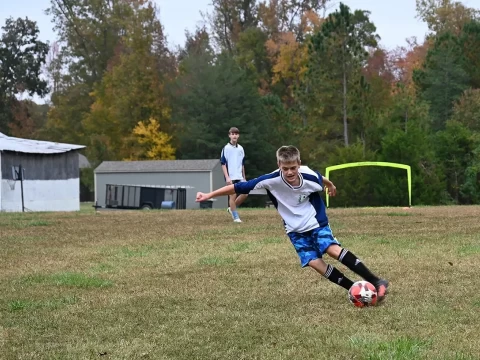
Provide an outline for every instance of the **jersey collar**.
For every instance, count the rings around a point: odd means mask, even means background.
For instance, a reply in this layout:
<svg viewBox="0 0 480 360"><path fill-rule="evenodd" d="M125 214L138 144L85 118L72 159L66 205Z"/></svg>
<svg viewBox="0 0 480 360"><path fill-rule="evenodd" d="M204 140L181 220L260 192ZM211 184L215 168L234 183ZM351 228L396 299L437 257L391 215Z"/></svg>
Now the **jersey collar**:
<svg viewBox="0 0 480 360"><path fill-rule="evenodd" d="M292 189L298 189L302 187L303 185L303 177L301 173L299 171L298 173L300 180L300 184L297 186L293 186L288 183L284 177L282 172L280 168L279 172L282 179L285 184Z"/></svg>

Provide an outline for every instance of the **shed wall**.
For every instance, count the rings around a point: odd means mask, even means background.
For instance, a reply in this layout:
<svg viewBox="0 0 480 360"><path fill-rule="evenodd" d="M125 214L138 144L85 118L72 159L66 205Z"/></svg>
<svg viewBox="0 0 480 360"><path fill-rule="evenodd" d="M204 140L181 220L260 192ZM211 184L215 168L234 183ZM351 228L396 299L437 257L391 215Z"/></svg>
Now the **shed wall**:
<svg viewBox="0 0 480 360"><path fill-rule="evenodd" d="M3 151L0 158L0 211L15 212L22 212L22 202L21 181L13 181L12 167L21 165L25 169L24 174L23 188L24 206L27 211L76 211L80 210L79 193L79 181L78 152L74 151L58 154L31 154Z"/></svg>
<svg viewBox="0 0 480 360"><path fill-rule="evenodd" d="M198 209L199 205L195 200L197 191L205 192L209 192L211 187L211 179L209 171L199 171L197 172L177 172L155 173L95 173L95 199L99 206L105 206L105 190L107 184L132 185L156 185L179 186L188 186L195 187L187 189L187 209ZM217 207L223 204L217 204L219 201L215 201L213 206ZM226 200L225 205L226 208Z"/></svg>
<svg viewBox="0 0 480 360"><path fill-rule="evenodd" d="M79 178L79 160L78 151L73 151L57 154L32 154L3 151L2 156L1 168L2 179L12 179L12 166L17 166L21 165L25 170L25 178L29 180L65 180Z"/></svg>

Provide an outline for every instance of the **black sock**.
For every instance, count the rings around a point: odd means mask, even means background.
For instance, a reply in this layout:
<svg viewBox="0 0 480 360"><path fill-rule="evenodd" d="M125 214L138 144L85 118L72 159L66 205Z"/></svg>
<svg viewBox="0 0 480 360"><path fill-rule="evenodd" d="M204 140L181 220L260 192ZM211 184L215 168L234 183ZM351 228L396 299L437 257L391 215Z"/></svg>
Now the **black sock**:
<svg viewBox="0 0 480 360"><path fill-rule="evenodd" d="M370 272L370 270L352 253L346 249L342 249L338 260L345 265L351 270L360 276L367 281L373 284L377 283L379 280L379 278Z"/></svg>
<svg viewBox="0 0 480 360"><path fill-rule="evenodd" d="M353 284L354 283L336 268L330 265L327 266L327 270L323 276L332 282L343 287L348 290L350 289L350 288Z"/></svg>

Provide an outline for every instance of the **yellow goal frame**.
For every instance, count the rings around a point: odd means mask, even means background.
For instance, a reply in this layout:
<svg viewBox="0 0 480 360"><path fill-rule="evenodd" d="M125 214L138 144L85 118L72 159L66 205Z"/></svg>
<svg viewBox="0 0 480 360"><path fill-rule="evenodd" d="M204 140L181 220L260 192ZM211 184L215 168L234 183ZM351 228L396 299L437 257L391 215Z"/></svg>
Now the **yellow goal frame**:
<svg viewBox="0 0 480 360"><path fill-rule="evenodd" d="M367 166L380 166L398 168L405 169L407 172L408 189L409 207L411 207L411 194L412 190L411 181L411 167L408 165L396 163L384 162L356 162L352 163L348 163L337 165L327 167L325 173L325 177L330 180L329 175L331 171L343 169L352 167ZM327 191L326 194L326 206L329 207L329 196Z"/></svg>

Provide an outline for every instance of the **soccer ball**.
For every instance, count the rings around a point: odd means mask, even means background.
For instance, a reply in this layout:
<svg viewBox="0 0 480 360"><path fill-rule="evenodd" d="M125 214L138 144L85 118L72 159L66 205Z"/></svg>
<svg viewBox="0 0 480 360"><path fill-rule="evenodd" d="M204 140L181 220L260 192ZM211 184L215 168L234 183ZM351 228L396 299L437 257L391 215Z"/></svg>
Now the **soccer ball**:
<svg viewBox="0 0 480 360"><path fill-rule="evenodd" d="M377 302L377 293L376 289L372 283L365 281L356 281L348 291L348 296L350 301L354 306L359 307L374 306Z"/></svg>

